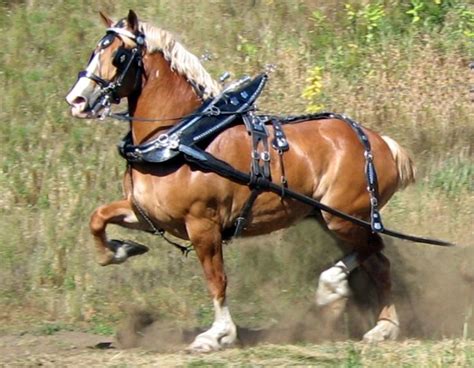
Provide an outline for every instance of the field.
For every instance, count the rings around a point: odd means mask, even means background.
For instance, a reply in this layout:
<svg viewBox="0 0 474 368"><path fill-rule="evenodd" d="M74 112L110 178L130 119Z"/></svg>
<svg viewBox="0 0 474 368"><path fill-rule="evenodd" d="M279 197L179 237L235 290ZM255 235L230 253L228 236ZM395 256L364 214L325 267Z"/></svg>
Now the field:
<svg viewBox="0 0 474 368"><path fill-rule="evenodd" d="M230 349L208 355L192 355L181 352L165 352L150 348L139 348L124 350L111 347L103 350L96 345L108 346L105 342L96 336L84 333L63 332L53 336L22 336L21 345L11 348L14 338L0 337L0 366L3 362L8 367L34 367L38 366L49 367L93 367L97 366L122 368L129 367L219 367L236 366L240 367L269 366L361 367L472 367L474 363L474 354L473 343L459 340L426 341L422 342L413 340L372 346L357 342L336 342L313 345L308 343L288 345L263 343L257 346L240 349ZM175 348L184 347L178 344Z"/></svg>
<svg viewBox="0 0 474 368"><path fill-rule="evenodd" d="M96 2L72 0L19 1L1 0L0 5L0 28L5 36L0 51L0 139L0 365L69 365L144 366L152 364L202 366L242 365L391 366L474 366L474 159L474 70L468 67L474 60L474 7L464 0L319 1L235 0L183 1L102 1L100 10ZM269 236L235 241L225 248L231 311L242 331L243 349L233 349L208 356L190 356L180 352L192 334L212 323L213 313L195 254L184 259L175 249L152 236L111 228L111 237L134 239L150 246L151 252L120 266L102 268L96 265L88 227L89 214L99 205L120 198L124 163L114 148L128 127L111 119L103 122L73 120L63 99L104 30L96 11L103 10L116 19L125 15L130 7L146 20L173 32L189 50L207 60L202 62L214 77L230 70L233 79L271 69L269 84L258 103L259 110L283 115L325 110L346 113L366 126L394 138L411 152L418 167L418 183L395 195L382 213L386 226L403 232L445 239L458 245L448 249L387 239L385 252L393 262L394 292L402 324L402 341L369 347L357 341L374 321L374 292L362 273L355 273L351 281L355 288L354 299L338 331L324 331L313 304L317 275L341 256L330 237L308 221ZM89 349L102 341L113 341L114 349Z"/></svg>

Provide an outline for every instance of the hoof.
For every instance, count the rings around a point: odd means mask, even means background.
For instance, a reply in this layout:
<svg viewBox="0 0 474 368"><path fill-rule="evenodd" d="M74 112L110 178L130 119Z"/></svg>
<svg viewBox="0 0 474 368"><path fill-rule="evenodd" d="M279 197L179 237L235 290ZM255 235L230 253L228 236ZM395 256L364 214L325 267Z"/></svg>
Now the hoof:
<svg viewBox="0 0 474 368"><path fill-rule="evenodd" d="M393 322L386 320L380 320L374 328L365 334L362 341L369 343L376 343L385 341L390 340L396 340L399 334L399 329L398 325Z"/></svg>
<svg viewBox="0 0 474 368"><path fill-rule="evenodd" d="M220 350L221 348L218 342L213 338L209 336L198 336L194 342L186 348L185 352L192 354L209 353Z"/></svg>
<svg viewBox="0 0 474 368"><path fill-rule="evenodd" d="M236 345L238 340L235 325L227 331L219 333L212 329L209 330L197 336L193 342L184 350L188 353L208 353L217 351L231 347Z"/></svg>
<svg viewBox="0 0 474 368"><path fill-rule="evenodd" d="M112 261L110 263L118 264L125 262L127 258L134 256L140 255L148 252L149 248L143 245L133 241L129 240L125 241L119 240L109 240L107 243L108 249L110 249L114 254Z"/></svg>

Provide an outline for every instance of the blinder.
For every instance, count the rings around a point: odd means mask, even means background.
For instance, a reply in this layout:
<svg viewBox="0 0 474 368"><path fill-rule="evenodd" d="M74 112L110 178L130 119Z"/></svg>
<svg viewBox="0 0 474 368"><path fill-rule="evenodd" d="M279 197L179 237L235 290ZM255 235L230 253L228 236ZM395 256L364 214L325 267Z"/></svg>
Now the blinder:
<svg viewBox="0 0 474 368"><path fill-rule="evenodd" d="M107 34L99 41L98 46L100 49L104 49L111 45L113 42L116 36L116 34L112 32L107 32Z"/></svg>
<svg viewBox="0 0 474 368"><path fill-rule="evenodd" d="M129 62L132 56L132 51L123 47L120 47L115 51L112 62L112 65L118 69L116 70L122 71L125 69Z"/></svg>

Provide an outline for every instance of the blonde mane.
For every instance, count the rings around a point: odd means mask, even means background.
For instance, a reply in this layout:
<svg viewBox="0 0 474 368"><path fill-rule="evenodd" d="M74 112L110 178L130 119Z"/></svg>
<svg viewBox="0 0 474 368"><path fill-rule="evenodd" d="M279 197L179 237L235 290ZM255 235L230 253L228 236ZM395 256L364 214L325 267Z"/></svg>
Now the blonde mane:
<svg viewBox="0 0 474 368"><path fill-rule="evenodd" d="M177 41L171 33L147 23L141 22L139 27L145 36L147 46L149 53L162 52L166 60L170 62L171 69L184 76L188 80L204 88L203 94L203 98L213 97L219 94L221 90L221 86L210 75L204 68L199 59L187 50L182 44Z"/></svg>

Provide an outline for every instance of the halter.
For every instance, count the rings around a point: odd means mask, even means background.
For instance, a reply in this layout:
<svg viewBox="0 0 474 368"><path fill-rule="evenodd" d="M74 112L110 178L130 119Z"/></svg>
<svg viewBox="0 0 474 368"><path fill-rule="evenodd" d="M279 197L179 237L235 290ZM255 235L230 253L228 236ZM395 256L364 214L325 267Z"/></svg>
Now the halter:
<svg viewBox="0 0 474 368"><path fill-rule="evenodd" d="M143 34L139 33L135 35L131 32L121 28L114 27L106 29L106 35L99 41L98 46L101 50L110 46L117 35L125 36L135 42L136 46L131 49L125 48L122 44L115 53L112 63L117 69L117 77L113 80L106 80L97 75L86 70L80 71L77 78L88 78L95 82L100 88L100 94L90 110L96 117L102 109L106 109L100 118L104 118L109 114L111 103L119 104L120 100L119 91L126 76L133 65L137 66L136 67L135 84L134 89L138 88L143 70L142 53L145 43L145 38ZM96 54L93 52L88 64L89 64Z"/></svg>

